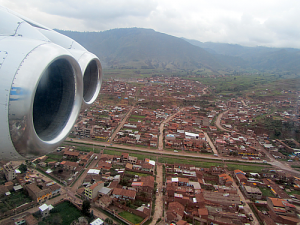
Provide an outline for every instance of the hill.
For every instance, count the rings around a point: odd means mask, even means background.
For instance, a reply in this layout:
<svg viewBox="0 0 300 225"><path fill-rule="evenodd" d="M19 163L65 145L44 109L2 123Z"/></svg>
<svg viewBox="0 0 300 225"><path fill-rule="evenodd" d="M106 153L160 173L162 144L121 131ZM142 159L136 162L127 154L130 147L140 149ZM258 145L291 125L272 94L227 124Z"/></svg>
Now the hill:
<svg viewBox="0 0 300 225"><path fill-rule="evenodd" d="M59 32L72 38L81 44L90 51L96 54L100 59L104 68L120 68L143 69L165 69L192 70L211 71L216 74L233 71L267 72L294 75L300 75L300 49L284 48L252 47L247 47L239 45L220 43L202 42L180 38L157 32L151 29L137 28L122 28L99 32L80 32L56 30Z"/></svg>
<svg viewBox="0 0 300 225"><path fill-rule="evenodd" d="M215 72L231 67L225 64L212 54L199 47L196 47L182 39L169 35L157 32L151 29L133 28L127 28L125 29L115 29L102 32L83 32L63 31L59 30L57 31L72 38L81 44L90 51L96 54L104 64L105 67L113 67L117 66L141 68L160 68L164 69L168 68L173 69L198 69L203 68L211 70Z"/></svg>
<svg viewBox="0 0 300 225"><path fill-rule="evenodd" d="M237 60L243 60L244 64L239 64L245 69L254 69L260 71L269 71L278 72L293 73L298 74L299 72L300 66L299 62L300 58L300 50L291 48L281 48L257 47L247 47L239 45L233 44L218 43L206 42L205 43L194 40L183 39L188 42L198 47L200 47L214 55L218 58L226 56L236 57Z"/></svg>

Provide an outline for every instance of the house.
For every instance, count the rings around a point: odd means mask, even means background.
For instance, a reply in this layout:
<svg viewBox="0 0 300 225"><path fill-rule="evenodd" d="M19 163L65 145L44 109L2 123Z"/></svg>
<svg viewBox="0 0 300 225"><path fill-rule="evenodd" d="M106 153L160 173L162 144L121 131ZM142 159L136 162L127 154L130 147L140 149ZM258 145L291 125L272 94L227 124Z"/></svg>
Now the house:
<svg viewBox="0 0 300 225"><path fill-rule="evenodd" d="M109 195L111 194L112 190L111 188L103 187L98 191L98 194L100 197L106 195L110 196Z"/></svg>
<svg viewBox="0 0 300 225"><path fill-rule="evenodd" d="M143 163L141 166L141 170L147 172L154 172L154 166L148 163Z"/></svg>
<svg viewBox="0 0 300 225"><path fill-rule="evenodd" d="M243 187L243 191L245 194L247 198L251 199L255 199L259 200L262 199L262 193L260 189L256 187L246 186L241 186Z"/></svg>
<svg viewBox="0 0 300 225"><path fill-rule="evenodd" d="M50 214L50 210L54 208L52 205L51 205L44 204L40 206L39 209L42 216L42 218L43 218L49 215Z"/></svg>
<svg viewBox="0 0 300 225"><path fill-rule="evenodd" d="M233 179L227 174L220 174L219 177L219 183L220 185L224 185L227 186L227 187L232 185L233 181Z"/></svg>
<svg viewBox="0 0 300 225"><path fill-rule="evenodd" d="M142 178L140 180L136 182L132 182L131 186L135 188L137 192L143 192L147 193L151 195L153 191L154 187L154 177L152 176L148 176L144 177L140 177Z"/></svg>
<svg viewBox="0 0 300 225"><path fill-rule="evenodd" d="M92 199L96 198L98 195L99 190L104 187L104 183L103 181L99 181L90 186L85 188L85 190L84 194L86 198L91 200Z"/></svg>
<svg viewBox="0 0 300 225"><path fill-rule="evenodd" d="M89 224L91 225L103 225L104 223L104 221L99 218L96 219Z"/></svg>
<svg viewBox="0 0 300 225"><path fill-rule="evenodd" d="M53 196L55 196L60 194L61 187L57 184L54 184L48 187L50 189L52 197Z"/></svg>
<svg viewBox="0 0 300 225"><path fill-rule="evenodd" d="M11 163L7 163L7 164L3 166L5 176L7 181L10 181L16 178L16 175L15 170L12 165Z"/></svg>
<svg viewBox="0 0 300 225"><path fill-rule="evenodd" d="M95 204L99 207L103 208L104 209L108 207L109 207L110 203L111 205L112 199L111 197L107 195L104 195L100 198L99 198L98 202L97 200Z"/></svg>
<svg viewBox="0 0 300 225"><path fill-rule="evenodd" d="M120 200L134 200L136 196L136 191L134 190L130 190L119 188L114 188L113 193L112 191L112 195L115 199L116 198Z"/></svg>
<svg viewBox="0 0 300 225"><path fill-rule="evenodd" d="M298 211L294 205L290 203L286 200L278 198L273 198L267 197L267 204L269 209L273 212L278 215L289 216L296 216L298 212Z"/></svg>
<svg viewBox="0 0 300 225"><path fill-rule="evenodd" d="M59 164L64 168L62 169L70 170L74 170L78 167L78 163L76 162L67 161L63 161Z"/></svg>
<svg viewBox="0 0 300 225"><path fill-rule="evenodd" d="M198 211L199 217L202 219L208 219L208 212L207 208L203 207L205 208L199 208Z"/></svg>
<svg viewBox="0 0 300 225"><path fill-rule="evenodd" d="M52 197L52 193L50 189L49 188L43 189L43 190L39 188L36 184L27 184L29 185L25 185L25 189L28 191L28 195L35 201L39 203Z"/></svg>
<svg viewBox="0 0 300 225"><path fill-rule="evenodd" d="M209 170L212 175L217 175L225 173L225 169L223 167L215 166L211 166Z"/></svg>
<svg viewBox="0 0 300 225"><path fill-rule="evenodd" d="M87 153L89 154L84 155L80 158L81 160L81 162L86 163L90 161L94 153L92 152Z"/></svg>
<svg viewBox="0 0 300 225"><path fill-rule="evenodd" d="M127 162L129 158L129 154L127 153L122 153L121 158L120 156L120 161L123 162Z"/></svg>
<svg viewBox="0 0 300 225"><path fill-rule="evenodd" d="M80 152L70 151L68 151L68 150L64 152L64 156L65 156L69 159L76 159L74 160L78 159L78 158L80 154Z"/></svg>
<svg viewBox="0 0 300 225"><path fill-rule="evenodd" d="M136 164L137 160L137 157L129 156L128 158L128 162L132 164Z"/></svg>
<svg viewBox="0 0 300 225"><path fill-rule="evenodd" d="M105 162L101 161L98 163L98 165L97 169L101 169L103 171L107 171L111 169L112 168L112 164L110 163Z"/></svg>
<svg viewBox="0 0 300 225"><path fill-rule="evenodd" d="M177 225L188 225L188 222L183 220L179 220L176 224Z"/></svg>
<svg viewBox="0 0 300 225"><path fill-rule="evenodd" d="M35 218L32 214L26 214L22 215L18 218L13 218L13 223L3 223L7 225L8 224L12 224L19 225L23 224L30 225L38 225L38 220L36 219Z"/></svg>
<svg viewBox="0 0 300 225"><path fill-rule="evenodd" d="M177 221L182 220L182 219L184 215L184 210L185 208L181 203L177 202L170 202L168 206L168 209L166 213L167 215L167 221L169 222L173 221Z"/></svg>

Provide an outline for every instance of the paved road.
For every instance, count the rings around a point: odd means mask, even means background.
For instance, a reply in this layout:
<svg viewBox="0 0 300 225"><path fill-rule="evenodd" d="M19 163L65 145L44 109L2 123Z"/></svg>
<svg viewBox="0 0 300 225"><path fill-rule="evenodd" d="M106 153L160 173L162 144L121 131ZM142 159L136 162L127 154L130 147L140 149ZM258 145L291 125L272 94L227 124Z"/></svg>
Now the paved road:
<svg viewBox="0 0 300 225"><path fill-rule="evenodd" d="M129 116L130 116L132 111L134 108L134 107L133 105L121 122L118 126L117 128L112 135L109 140L111 142L112 142L117 134L123 126L127 120Z"/></svg>
<svg viewBox="0 0 300 225"><path fill-rule="evenodd" d="M157 220L157 219L162 218L163 208L163 194L162 190L163 184L163 173L162 164L157 164L157 174L156 178L158 193L156 193L155 210L153 217L153 219L150 225L155 225Z"/></svg>
<svg viewBox="0 0 300 225"><path fill-rule="evenodd" d="M159 150L163 150L163 141L164 137L163 139L164 133L163 134L164 126L164 125L170 121L172 119L184 109L185 108L181 108L179 111L174 114L170 116L164 121L160 124L160 128L159 143L158 148Z"/></svg>

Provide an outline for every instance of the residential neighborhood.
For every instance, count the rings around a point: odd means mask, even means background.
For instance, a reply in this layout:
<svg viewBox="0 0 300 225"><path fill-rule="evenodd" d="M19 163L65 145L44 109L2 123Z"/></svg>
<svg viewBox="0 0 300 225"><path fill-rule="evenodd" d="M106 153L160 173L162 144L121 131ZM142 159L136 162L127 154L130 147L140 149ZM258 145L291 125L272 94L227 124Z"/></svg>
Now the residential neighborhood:
<svg viewBox="0 0 300 225"><path fill-rule="evenodd" d="M153 77L132 81L107 80L103 82L102 93L91 108L82 111L66 142L51 153L35 159L21 162L1 162L1 187L0 214L1 224L50 224L49 220L55 219L63 224L60 208L67 208L78 212L78 217L71 221L75 224L92 224L96 220L106 224L200 224L300 224L300 180L299 167L300 143L295 139L287 138L279 129L278 120L282 126L296 124L299 120L293 107L298 99L262 101L220 96L216 99L211 96L211 89L197 81L183 79L178 77ZM263 118L271 123L276 123L276 132L260 126L257 122ZM89 218L82 212L88 202Z"/></svg>

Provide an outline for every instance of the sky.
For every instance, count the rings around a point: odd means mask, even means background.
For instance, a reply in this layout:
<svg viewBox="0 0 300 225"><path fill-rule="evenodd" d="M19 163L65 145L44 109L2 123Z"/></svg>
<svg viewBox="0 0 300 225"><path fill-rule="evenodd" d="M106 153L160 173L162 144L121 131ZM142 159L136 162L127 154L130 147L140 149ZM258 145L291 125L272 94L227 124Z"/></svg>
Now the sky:
<svg viewBox="0 0 300 225"><path fill-rule="evenodd" d="M0 0L0 5L4 6L43 25L53 29L55 28L64 30L81 31L103 31L118 28L129 28L133 27L144 28L150 28L156 31L179 37L197 40L203 42L214 42L236 44L247 46L285 47L300 48L300 0L184 0L81 0Z"/></svg>

